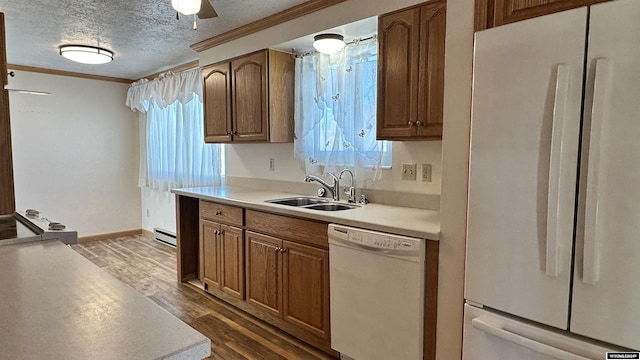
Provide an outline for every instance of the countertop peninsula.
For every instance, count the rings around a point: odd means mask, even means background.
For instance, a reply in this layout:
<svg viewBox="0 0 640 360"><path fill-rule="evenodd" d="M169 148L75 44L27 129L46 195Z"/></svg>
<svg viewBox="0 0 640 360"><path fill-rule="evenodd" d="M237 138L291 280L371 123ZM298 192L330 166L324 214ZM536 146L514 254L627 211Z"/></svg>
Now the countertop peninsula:
<svg viewBox="0 0 640 360"><path fill-rule="evenodd" d="M146 298L98 267L57 240L0 246L0 328L0 354L6 359L201 359L210 355L210 340Z"/></svg>
<svg viewBox="0 0 640 360"><path fill-rule="evenodd" d="M279 214L306 218L390 233L432 240L439 240L440 232L440 219L438 211L370 203L353 209L338 211L322 211L264 202L268 200L298 196L290 193L258 190L228 186L213 186L209 187L185 188L172 190L174 194L232 205Z"/></svg>

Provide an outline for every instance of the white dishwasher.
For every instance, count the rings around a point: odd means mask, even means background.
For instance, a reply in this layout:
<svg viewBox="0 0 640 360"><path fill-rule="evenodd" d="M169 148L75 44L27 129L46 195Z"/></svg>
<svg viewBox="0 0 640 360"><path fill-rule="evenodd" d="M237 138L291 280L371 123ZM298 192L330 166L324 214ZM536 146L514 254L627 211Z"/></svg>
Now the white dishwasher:
<svg viewBox="0 0 640 360"><path fill-rule="evenodd" d="M331 347L342 354L357 360L394 359L423 359L423 334L425 270L425 240L330 224L328 228L330 273Z"/></svg>

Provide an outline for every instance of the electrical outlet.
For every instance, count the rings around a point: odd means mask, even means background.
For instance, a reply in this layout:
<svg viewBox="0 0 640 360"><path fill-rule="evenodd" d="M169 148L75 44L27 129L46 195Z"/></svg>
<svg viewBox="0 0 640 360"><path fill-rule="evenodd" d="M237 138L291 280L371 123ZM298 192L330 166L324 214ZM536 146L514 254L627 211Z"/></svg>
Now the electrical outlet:
<svg viewBox="0 0 640 360"><path fill-rule="evenodd" d="M431 182L432 180L432 165L430 164L422 164L422 181L425 182Z"/></svg>
<svg viewBox="0 0 640 360"><path fill-rule="evenodd" d="M402 166L402 179L405 180L416 180L417 172L417 164L413 163L403 163Z"/></svg>
<svg viewBox="0 0 640 360"><path fill-rule="evenodd" d="M270 158L269 161L269 171L275 171L275 160L274 158Z"/></svg>

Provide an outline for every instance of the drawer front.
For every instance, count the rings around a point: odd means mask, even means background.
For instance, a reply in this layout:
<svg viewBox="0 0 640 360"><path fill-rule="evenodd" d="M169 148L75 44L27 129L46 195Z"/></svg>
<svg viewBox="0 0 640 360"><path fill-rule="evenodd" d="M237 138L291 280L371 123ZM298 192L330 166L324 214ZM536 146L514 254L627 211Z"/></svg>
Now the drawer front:
<svg viewBox="0 0 640 360"><path fill-rule="evenodd" d="M244 226L243 217L243 208L232 206L201 200L200 201L200 217L206 219L223 223L240 226Z"/></svg>
<svg viewBox="0 0 640 360"><path fill-rule="evenodd" d="M307 243L325 248L328 248L328 238L327 233L328 227L327 223L278 215L252 210L246 210L246 228L254 231L297 242Z"/></svg>

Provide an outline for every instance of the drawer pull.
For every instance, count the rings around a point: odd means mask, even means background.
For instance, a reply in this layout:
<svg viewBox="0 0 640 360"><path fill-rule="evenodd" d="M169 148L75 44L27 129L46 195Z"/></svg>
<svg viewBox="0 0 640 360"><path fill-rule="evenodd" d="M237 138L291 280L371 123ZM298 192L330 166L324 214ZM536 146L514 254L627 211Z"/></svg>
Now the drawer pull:
<svg viewBox="0 0 640 360"><path fill-rule="evenodd" d="M221 216L222 212L221 210L217 210L215 213L215 215L219 216L220 214Z"/></svg>

